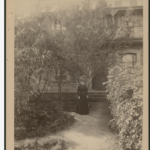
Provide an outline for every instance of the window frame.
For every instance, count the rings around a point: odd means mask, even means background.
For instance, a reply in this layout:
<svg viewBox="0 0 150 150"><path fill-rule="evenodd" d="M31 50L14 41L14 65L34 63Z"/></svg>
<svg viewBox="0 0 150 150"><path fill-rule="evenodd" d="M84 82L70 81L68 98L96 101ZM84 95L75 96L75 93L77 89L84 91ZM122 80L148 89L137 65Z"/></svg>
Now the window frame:
<svg viewBox="0 0 150 150"><path fill-rule="evenodd" d="M129 62L133 64L133 65L137 63L137 53L132 53L128 52L130 53L124 53L120 54L121 60L121 62L125 63L127 63L123 61L123 56L127 55L131 55L132 57L132 62Z"/></svg>

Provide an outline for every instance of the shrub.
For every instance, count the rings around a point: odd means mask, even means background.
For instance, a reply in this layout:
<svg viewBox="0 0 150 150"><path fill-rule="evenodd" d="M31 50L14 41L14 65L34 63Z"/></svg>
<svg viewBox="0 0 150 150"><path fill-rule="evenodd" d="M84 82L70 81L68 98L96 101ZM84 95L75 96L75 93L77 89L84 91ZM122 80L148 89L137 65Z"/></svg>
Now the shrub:
<svg viewBox="0 0 150 150"><path fill-rule="evenodd" d="M47 104L48 103L40 103L31 105L30 103L21 109L20 113L17 117L16 115L17 120L15 126L15 139L18 140L34 137L38 136L39 137L46 135L49 133L57 131L62 129L66 127L74 122L74 117L68 114L63 112L62 109L61 105L56 101L51 101Z"/></svg>
<svg viewBox="0 0 150 150"><path fill-rule="evenodd" d="M37 138L36 140L32 141L29 140L25 141L23 145L19 146L15 146L14 150L25 150L23 149L28 150L50 150L48 149L55 150L63 150L68 149L68 147L66 141L59 139L54 139L49 141L47 140L43 140L39 141Z"/></svg>
<svg viewBox="0 0 150 150"><path fill-rule="evenodd" d="M15 139L25 139L27 135L26 134L26 129L23 127L16 127L15 130Z"/></svg>
<svg viewBox="0 0 150 150"><path fill-rule="evenodd" d="M114 130L118 133L118 138L120 145L120 149L123 150L141 150L142 134L142 120L143 116L142 112L143 100L143 81L142 66L137 65L125 64L120 63L109 69L108 80L106 83L107 85L107 89L108 93L107 97L110 102L110 107L113 118L110 122L110 128Z"/></svg>

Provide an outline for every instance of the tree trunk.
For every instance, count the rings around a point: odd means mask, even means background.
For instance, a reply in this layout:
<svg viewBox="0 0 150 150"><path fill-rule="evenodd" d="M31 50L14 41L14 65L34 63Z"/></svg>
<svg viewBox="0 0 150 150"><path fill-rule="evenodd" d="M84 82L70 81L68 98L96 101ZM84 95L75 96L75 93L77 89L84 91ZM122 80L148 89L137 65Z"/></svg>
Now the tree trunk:
<svg viewBox="0 0 150 150"><path fill-rule="evenodd" d="M58 99L61 100L61 83L58 83Z"/></svg>

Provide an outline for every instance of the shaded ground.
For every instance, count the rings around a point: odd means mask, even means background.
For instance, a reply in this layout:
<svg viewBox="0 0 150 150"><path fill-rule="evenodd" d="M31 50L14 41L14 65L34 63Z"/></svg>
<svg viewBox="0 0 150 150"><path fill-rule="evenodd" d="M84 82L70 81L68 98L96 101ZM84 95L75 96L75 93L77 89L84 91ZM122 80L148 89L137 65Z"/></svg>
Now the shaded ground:
<svg viewBox="0 0 150 150"><path fill-rule="evenodd" d="M106 102L95 102L91 103L92 107L90 109L90 114L86 115L79 115L75 113L72 113L77 121L76 122L74 125L63 131L56 133L58 134L48 136L41 138L42 141L49 140L55 138L59 138L64 140L68 143L69 149L67 150L117 150L116 142L114 138L115 138L115 136L113 132L112 134L108 128L108 123L111 118L109 109L108 108L108 103ZM17 141L19 142L15 142L16 144L20 144L24 141Z"/></svg>

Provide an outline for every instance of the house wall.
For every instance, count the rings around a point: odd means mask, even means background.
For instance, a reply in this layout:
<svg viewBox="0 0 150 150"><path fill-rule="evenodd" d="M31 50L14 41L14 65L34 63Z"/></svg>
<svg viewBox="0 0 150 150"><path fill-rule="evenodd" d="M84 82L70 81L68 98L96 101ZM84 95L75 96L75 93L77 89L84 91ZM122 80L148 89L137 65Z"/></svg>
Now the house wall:
<svg viewBox="0 0 150 150"><path fill-rule="evenodd" d="M127 49L123 52L124 54L129 54L129 53L135 54L136 55L136 63L141 64L141 65L143 64L142 62L143 62L142 56L143 57L143 54L142 53L143 53L143 8L142 7L136 8L136 7L135 8L133 7L134 11L133 11L134 21L128 24L129 26L133 27L131 28L131 37L133 37L134 40L133 40L133 43L131 47ZM104 18L104 23L107 26L108 23L109 23L109 21L113 20L113 19L111 19L111 17L114 17L114 22L115 24L118 28L122 27L123 24L123 21L122 20L123 20L123 17L125 16L125 13L126 13L126 9L123 10L122 7L121 10L118 9L116 12L116 14L114 14L114 16L111 16L112 14L108 16L107 16L107 18ZM105 73L103 73L103 71L100 71L100 73L99 73L99 78L95 79L93 79L98 81L95 81L95 83L98 82L100 83L100 86L98 87L99 88L99 90L104 90L105 89L105 87L102 82L104 82L105 80L107 80L106 75L107 75L107 73L105 74ZM91 84L90 89L92 90L93 89L93 85L92 85L94 83L93 80L92 80L93 83ZM139 42L137 40L139 40Z"/></svg>
<svg viewBox="0 0 150 150"><path fill-rule="evenodd" d="M122 53L126 54L124 53L128 54L131 53L136 54L137 58L137 62L138 64L142 64L142 60L143 61L141 57L142 57L143 47L143 9L141 8L138 9L133 7L134 11L133 10L134 21L129 24L129 26L133 27L131 29L131 35L133 38L133 43L131 47L127 49ZM123 18L125 14L125 10L118 10L115 15L115 21L116 21L115 23L117 27L121 27L122 25L122 18Z"/></svg>
<svg viewBox="0 0 150 150"><path fill-rule="evenodd" d="M131 30L131 37L133 37L133 42L132 46L127 49L123 50L122 49L120 50L122 53L121 58L123 55L123 54L127 55L127 54L131 56L129 57L133 59L133 62L135 58L136 56L136 63L142 65L143 63L143 44L143 9L141 8L138 9L136 8L133 13L134 17L134 21L128 25L132 27ZM105 89L105 87L102 82L106 82L104 81L107 80L106 76L102 73L97 73L93 79L94 81L91 83L94 84L90 87L92 90L92 87L96 87L97 91L99 88L99 90L104 91ZM118 8L118 10L114 10L114 13L110 14L112 15L111 17L114 18L114 23L118 29L121 27L122 27L123 22L122 20L125 14L126 10L121 8ZM105 18L105 24L107 24L108 23L110 19L110 15L108 18ZM132 57L134 55L134 57L135 55L134 59ZM134 10L134 7L133 8Z"/></svg>

